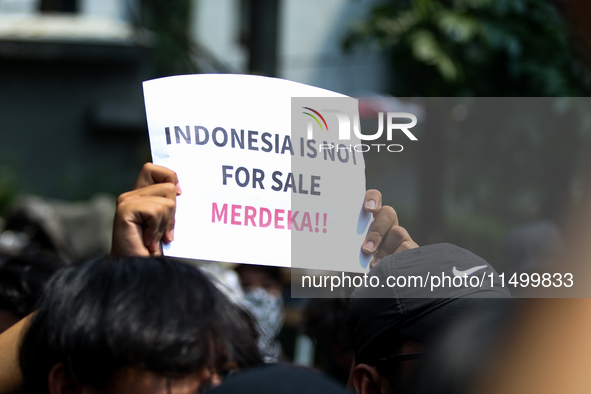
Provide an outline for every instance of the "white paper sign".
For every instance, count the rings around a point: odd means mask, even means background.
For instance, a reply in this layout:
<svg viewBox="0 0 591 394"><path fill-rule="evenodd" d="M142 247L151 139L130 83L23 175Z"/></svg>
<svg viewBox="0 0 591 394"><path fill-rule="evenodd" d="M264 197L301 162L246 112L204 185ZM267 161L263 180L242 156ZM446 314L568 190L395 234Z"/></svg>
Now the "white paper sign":
<svg viewBox="0 0 591 394"><path fill-rule="evenodd" d="M245 75L202 74L162 78L144 82L144 94L153 162L176 171L183 193L177 198L175 241L165 247L165 255L206 260L357 272L365 272L370 256L363 255L360 249L371 218L362 209L365 192L365 166L362 155L339 140L339 129L348 112L352 125L355 120L350 114L357 111L354 99L326 90L280 79ZM360 143L351 132L351 146Z"/></svg>

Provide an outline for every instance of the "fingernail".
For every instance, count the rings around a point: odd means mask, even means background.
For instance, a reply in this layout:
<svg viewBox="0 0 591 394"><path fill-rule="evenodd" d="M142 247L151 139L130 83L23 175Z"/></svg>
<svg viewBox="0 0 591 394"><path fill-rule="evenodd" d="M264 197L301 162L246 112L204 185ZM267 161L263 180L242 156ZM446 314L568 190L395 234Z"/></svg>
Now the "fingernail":
<svg viewBox="0 0 591 394"><path fill-rule="evenodd" d="M363 249L365 252L370 254L374 252L375 245L372 241L368 241L363 247Z"/></svg>
<svg viewBox="0 0 591 394"><path fill-rule="evenodd" d="M380 258L378 258L371 261L370 265L372 268L379 264L380 263L382 259Z"/></svg>
<svg viewBox="0 0 591 394"><path fill-rule="evenodd" d="M160 250L160 243L159 241L155 241L150 245L150 249L149 247L151 253L155 253Z"/></svg>
<svg viewBox="0 0 591 394"><path fill-rule="evenodd" d="M366 205L366 209L374 209L376 206L376 201L374 200L369 200L368 202L367 200L365 207Z"/></svg>
<svg viewBox="0 0 591 394"><path fill-rule="evenodd" d="M182 191L179 183L176 183L177 195L183 194L182 193Z"/></svg>
<svg viewBox="0 0 591 394"><path fill-rule="evenodd" d="M171 229L168 234L168 237L171 243L174 239L174 229Z"/></svg>

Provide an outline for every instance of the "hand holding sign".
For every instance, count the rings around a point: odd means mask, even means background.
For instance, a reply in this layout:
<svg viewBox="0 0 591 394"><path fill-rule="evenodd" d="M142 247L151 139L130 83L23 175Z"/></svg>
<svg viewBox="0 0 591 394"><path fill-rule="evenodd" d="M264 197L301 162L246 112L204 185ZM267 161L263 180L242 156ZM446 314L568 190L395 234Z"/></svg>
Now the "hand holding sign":
<svg viewBox="0 0 591 394"><path fill-rule="evenodd" d="M174 215L176 204L176 197L181 194L180 184L175 172L167 168L150 163L146 163L139 174L132 191L119 195L114 224L111 256L139 256L162 255L162 243L168 243L173 240L174 220ZM363 244L363 250L371 254L375 252L372 267L387 255L409 249L417 246L404 229L398 225L398 220L395 210L389 206L382 206L382 194L377 190L368 190L365 195L364 209L374 215L374 221Z"/></svg>
<svg viewBox="0 0 591 394"><path fill-rule="evenodd" d="M167 168L148 163L142 168L132 191L120 195L117 201L117 208L114 223L111 256L145 256L162 254L162 242L169 243L173 240L174 216L176 205L176 196L181 194L180 186L175 172Z"/></svg>
<svg viewBox="0 0 591 394"><path fill-rule="evenodd" d="M370 216L361 205L365 191L365 166L358 136L342 128L356 126L358 104L356 100L338 93L281 79L242 75L205 75L201 74L163 78L144 82L144 94L153 162L174 170L183 181L183 195L176 200L176 239L163 247L164 254L185 258L365 273L370 259L359 250L370 224ZM378 250L391 250L390 243L401 237L385 237L394 224L380 226L381 218L374 226L366 244ZM369 211L393 223L396 218L391 209L382 209L380 200ZM167 229L161 227L145 236L144 242L152 242L147 252L157 253L153 238ZM155 223L166 218L151 213L144 213ZM232 239L232 247L227 247L227 239ZM342 122L345 116L354 122ZM153 203L153 190L148 190ZM137 225L135 218L128 223Z"/></svg>
<svg viewBox="0 0 591 394"><path fill-rule="evenodd" d="M370 263L370 268L372 268L380 262L383 257L418 247L404 228L399 225L398 218L395 210L389 206L382 206L382 194L377 190L373 189L367 191L365 196L364 209L368 212L373 214L374 220L363 243L362 250L368 254L374 254L373 258Z"/></svg>

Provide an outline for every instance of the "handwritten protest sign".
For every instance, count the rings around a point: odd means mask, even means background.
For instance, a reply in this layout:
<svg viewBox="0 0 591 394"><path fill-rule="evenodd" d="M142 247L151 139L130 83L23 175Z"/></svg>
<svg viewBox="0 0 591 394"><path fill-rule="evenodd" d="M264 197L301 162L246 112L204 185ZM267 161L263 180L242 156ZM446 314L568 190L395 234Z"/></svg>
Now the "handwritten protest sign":
<svg viewBox="0 0 591 394"><path fill-rule="evenodd" d="M353 119L357 109L356 100L334 92L285 80L255 76L205 74L168 77L144 82L144 95L153 161L177 172L183 192L177 199L175 241L165 247L165 255L196 259L356 272L365 272L369 258L359 251L371 218L362 209L365 191L365 166L362 154L340 142L337 133L344 120ZM358 142L353 134L351 144Z"/></svg>

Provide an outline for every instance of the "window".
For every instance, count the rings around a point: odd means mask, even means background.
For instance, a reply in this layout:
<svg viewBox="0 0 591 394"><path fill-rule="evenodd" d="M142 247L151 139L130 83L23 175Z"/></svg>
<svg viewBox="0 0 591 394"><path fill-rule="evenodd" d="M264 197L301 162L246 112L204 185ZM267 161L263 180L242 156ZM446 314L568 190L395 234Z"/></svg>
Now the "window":
<svg viewBox="0 0 591 394"><path fill-rule="evenodd" d="M74 13L78 12L78 0L41 0L40 3L39 8L41 12L57 12Z"/></svg>

